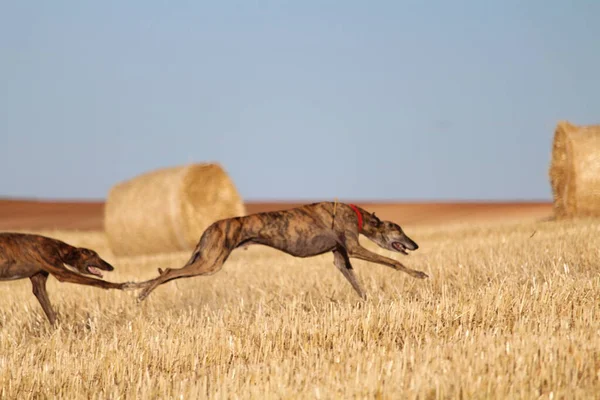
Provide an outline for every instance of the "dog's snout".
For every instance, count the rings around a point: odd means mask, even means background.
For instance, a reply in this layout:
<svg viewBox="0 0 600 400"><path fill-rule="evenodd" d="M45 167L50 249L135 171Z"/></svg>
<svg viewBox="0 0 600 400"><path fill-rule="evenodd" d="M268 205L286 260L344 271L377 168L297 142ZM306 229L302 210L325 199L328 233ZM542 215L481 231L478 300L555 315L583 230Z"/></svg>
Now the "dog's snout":
<svg viewBox="0 0 600 400"><path fill-rule="evenodd" d="M413 251L418 249L419 247L416 242L406 236L406 239L405 244L408 249Z"/></svg>
<svg viewBox="0 0 600 400"><path fill-rule="evenodd" d="M109 263L104 261L103 263L104 269L104 270L109 271L113 271L114 269L114 267L110 264Z"/></svg>

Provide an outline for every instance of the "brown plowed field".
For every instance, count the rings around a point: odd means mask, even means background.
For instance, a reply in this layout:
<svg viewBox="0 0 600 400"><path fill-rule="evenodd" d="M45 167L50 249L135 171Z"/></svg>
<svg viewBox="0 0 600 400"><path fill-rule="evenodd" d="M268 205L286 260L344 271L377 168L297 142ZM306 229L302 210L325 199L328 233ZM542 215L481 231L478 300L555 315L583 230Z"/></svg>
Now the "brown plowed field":
<svg viewBox="0 0 600 400"><path fill-rule="evenodd" d="M372 203L357 202L356 204L376 213L381 218L392 220L404 226L431 225L450 223L477 223L533 221L547 218L552 215L552 203L483 202L479 203ZM58 229L101 230L103 223L103 202L44 201L30 200L0 200L0 230L19 229ZM247 202L248 213L290 208L302 203L284 202Z"/></svg>

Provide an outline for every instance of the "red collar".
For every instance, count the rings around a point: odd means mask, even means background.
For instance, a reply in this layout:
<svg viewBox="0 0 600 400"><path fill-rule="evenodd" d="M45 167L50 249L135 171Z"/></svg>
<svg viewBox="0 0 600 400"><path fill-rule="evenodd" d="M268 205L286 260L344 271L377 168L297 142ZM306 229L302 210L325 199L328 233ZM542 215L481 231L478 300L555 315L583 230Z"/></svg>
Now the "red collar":
<svg viewBox="0 0 600 400"><path fill-rule="evenodd" d="M362 215L358 208L353 204L349 204L349 206L353 209L357 216L358 220L358 229L359 233L361 232L363 225L363 220Z"/></svg>

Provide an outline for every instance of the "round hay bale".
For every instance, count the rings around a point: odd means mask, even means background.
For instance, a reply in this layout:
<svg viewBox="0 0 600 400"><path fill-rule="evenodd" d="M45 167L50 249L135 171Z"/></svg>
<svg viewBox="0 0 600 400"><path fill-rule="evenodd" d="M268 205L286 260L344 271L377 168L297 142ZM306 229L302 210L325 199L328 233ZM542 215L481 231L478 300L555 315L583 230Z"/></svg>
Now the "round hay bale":
<svg viewBox="0 0 600 400"><path fill-rule="evenodd" d="M554 214L557 219L576 217L600 216L600 125L577 126L565 121L560 121L556 127L552 152L552 159L549 173L553 195Z"/></svg>
<svg viewBox="0 0 600 400"><path fill-rule="evenodd" d="M104 226L109 246L115 256L126 256L192 250L203 232L214 221L225 218L246 215L245 206L235 186L221 166L215 163L202 163L154 170L117 184L109 191L104 212Z"/></svg>

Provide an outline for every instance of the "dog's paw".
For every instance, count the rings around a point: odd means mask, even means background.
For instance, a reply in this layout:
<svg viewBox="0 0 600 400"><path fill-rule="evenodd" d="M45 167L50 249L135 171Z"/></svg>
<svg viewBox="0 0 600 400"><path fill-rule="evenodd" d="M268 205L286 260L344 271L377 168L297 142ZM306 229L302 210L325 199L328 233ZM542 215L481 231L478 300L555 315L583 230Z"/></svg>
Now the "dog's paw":
<svg viewBox="0 0 600 400"><path fill-rule="evenodd" d="M148 290L144 290L137 298L138 303L139 302L143 302L149 294L149 292Z"/></svg>
<svg viewBox="0 0 600 400"><path fill-rule="evenodd" d="M151 284L153 283L147 283L149 284L145 285L143 289L137 298L138 302L141 302L146 299L153 290L156 287Z"/></svg>
<svg viewBox="0 0 600 400"><path fill-rule="evenodd" d="M131 290L138 289L140 284L135 282L124 282L126 283L122 283L120 287L121 290Z"/></svg>
<svg viewBox="0 0 600 400"><path fill-rule="evenodd" d="M414 277L414 278L421 279L425 279L429 277L427 274L421 271L420 271L415 270L411 271L410 275Z"/></svg>

